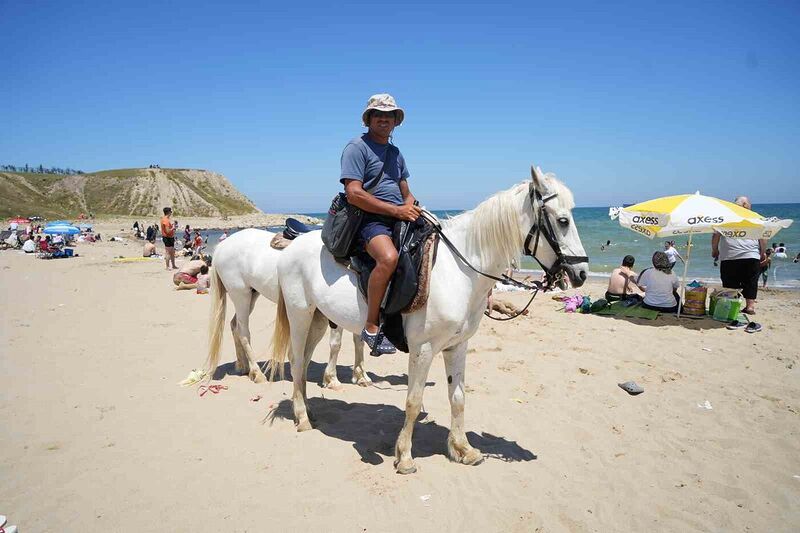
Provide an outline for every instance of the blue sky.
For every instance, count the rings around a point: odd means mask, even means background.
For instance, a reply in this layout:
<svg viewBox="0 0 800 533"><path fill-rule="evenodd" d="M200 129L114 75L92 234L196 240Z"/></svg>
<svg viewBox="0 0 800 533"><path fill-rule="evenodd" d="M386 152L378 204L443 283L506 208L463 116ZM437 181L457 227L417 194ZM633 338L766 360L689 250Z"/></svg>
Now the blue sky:
<svg viewBox="0 0 800 533"><path fill-rule="evenodd" d="M89 170L148 166L204 168L222 173L266 211L323 211L337 190L340 152L349 139L361 134L360 115L370 94L389 91L406 111L406 121L394 134L411 170L411 190L429 209L469 208L488 195L527 177L532 162L562 178L575 194L578 206L603 206L698 190L726 198L748 193L755 203L800 201L800 4L795 2L537 2L489 4L172 2L0 2L0 109L4 127L0 140L0 163L60 165Z"/></svg>

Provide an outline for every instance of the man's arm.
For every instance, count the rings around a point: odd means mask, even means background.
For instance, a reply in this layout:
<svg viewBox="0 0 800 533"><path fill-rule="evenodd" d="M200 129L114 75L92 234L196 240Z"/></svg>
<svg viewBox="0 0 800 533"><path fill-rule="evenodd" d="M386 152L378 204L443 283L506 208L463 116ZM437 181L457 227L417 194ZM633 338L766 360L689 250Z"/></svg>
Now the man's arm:
<svg viewBox="0 0 800 533"><path fill-rule="evenodd" d="M414 197L409 188L407 180L401 179L399 183L400 190L404 201L404 205L413 205L416 201L415 197Z"/></svg>
<svg viewBox="0 0 800 533"><path fill-rule="evenodd" d="M345 190L348 202L353 205L367 212L383 215L403 220L412 221L417 219L421 212L420 208L407 203L401 206L397 206L381 200L364 190L362 182L355 179L345 179Z"/></svg>
<svg viewBox="0 0 800 533"><path fill-rule="evenodd" d="M714 232L712 236L711 244L712 250L712 256L715 260L719 258L719 244L721 236L718 232Z"/></svg>
<svg viewBox="0 0 800 533"><path fill-rule="evenodd" d="M766 260L766 252L765 254L767 244L767 240L765 239L759 239L759 243L760 259L762 262Z"/></svg>

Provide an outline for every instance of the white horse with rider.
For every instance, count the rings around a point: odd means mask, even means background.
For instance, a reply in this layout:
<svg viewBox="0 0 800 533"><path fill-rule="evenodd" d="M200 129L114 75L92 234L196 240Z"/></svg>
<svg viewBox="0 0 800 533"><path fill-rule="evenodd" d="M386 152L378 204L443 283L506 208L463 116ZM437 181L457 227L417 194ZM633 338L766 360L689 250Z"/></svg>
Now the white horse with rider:
<svg viewBox="0 0 800 533"><path fill-rule="evenodd" d="M395 446L395 467L400 474L416 471L411 452L414 424L421 410L425 383L433 357L437 352L443 352L452 418L447 444L449 459L466 464L479 464L484 458L467 440L464 428L466 342L474 335L484 314L487 296L495 281L521 253L534 257L546 272L549 286L566 273L574 287L581 286L587 277L588 261L571 213L574 203L572 193L553 176L531 168L532 179L490 197L474 209L444 222L441 233L449 243L446 247L440 243L430 279L430 291L426 307L403 316L404 331L408 342L408 388L404 424ZM282 376L286 356L290 353L293 384L293 412L298 432L312 429L306 394L306 373L314 348L324 334L329 320L354 333L361 332L366 318L367 304L357 287L357 275L337 262L324 247L319 232L312 232L301 236L279 255L277 268L278 288L275 298L278 305L273 341L271 372Z"/></svg>

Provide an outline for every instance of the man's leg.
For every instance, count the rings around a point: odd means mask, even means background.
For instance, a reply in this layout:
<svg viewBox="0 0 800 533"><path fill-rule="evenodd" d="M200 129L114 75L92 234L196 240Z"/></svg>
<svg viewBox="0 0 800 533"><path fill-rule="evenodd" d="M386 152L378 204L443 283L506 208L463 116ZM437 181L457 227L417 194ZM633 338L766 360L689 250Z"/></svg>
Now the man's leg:
<svg viewBox="0 0 800 533"><path fill-rule="evenodd" d="M377 235L367 243L366 248L369 255L377 262L370 276L368 286L368 313L365 328L367 332L373 334L378 331L380 319L380 305L382 301L390 280L397 266L398 255L391 238L386 235Z"/></svg>
<svg viewBox="0 0 800 533"><path fill-rule="evenodd" d="M168 251L172 266L173 269L177 269L177 267L175 263L175 250L174 246L168 249Z"/></svg>

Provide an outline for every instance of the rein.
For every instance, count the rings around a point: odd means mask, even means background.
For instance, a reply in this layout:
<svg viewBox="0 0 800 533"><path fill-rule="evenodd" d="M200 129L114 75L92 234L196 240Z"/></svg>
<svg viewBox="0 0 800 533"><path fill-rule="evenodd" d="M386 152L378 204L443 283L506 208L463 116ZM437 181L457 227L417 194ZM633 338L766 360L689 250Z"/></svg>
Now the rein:
<svg viewBox="0 0 800 533"><path fill-rule="evenodd" d="M557 196L555 192L543 197L532 182L529 189L529 198L532 210L536 215L536 221L531 227L526 237L523 248L523 254L534 258L544 270L546 278L546 284L535 280L531 285L518 281L504 274L500 277L483 272L472 265L469 261L444 234L438 221L432 214L424 210L422 214L432 225L433 229L456 257L465 265L478 274L506 285L512 285L523 289L532 291L532 295L527 304L519 311L513 315L502 318L493 317L488 310L483 311L485 315L495 321L507 321L518 317L526 311L540 290L547 291L562 274L562 265L567 264L576 264L589 261L587 256L564 255L555 237L555 233L548 216L544 216L544 204ZM556 260L548 269L536 256L542 233L556 256ZM530 241L534 239L534 249L530 250Z"/></svg>

